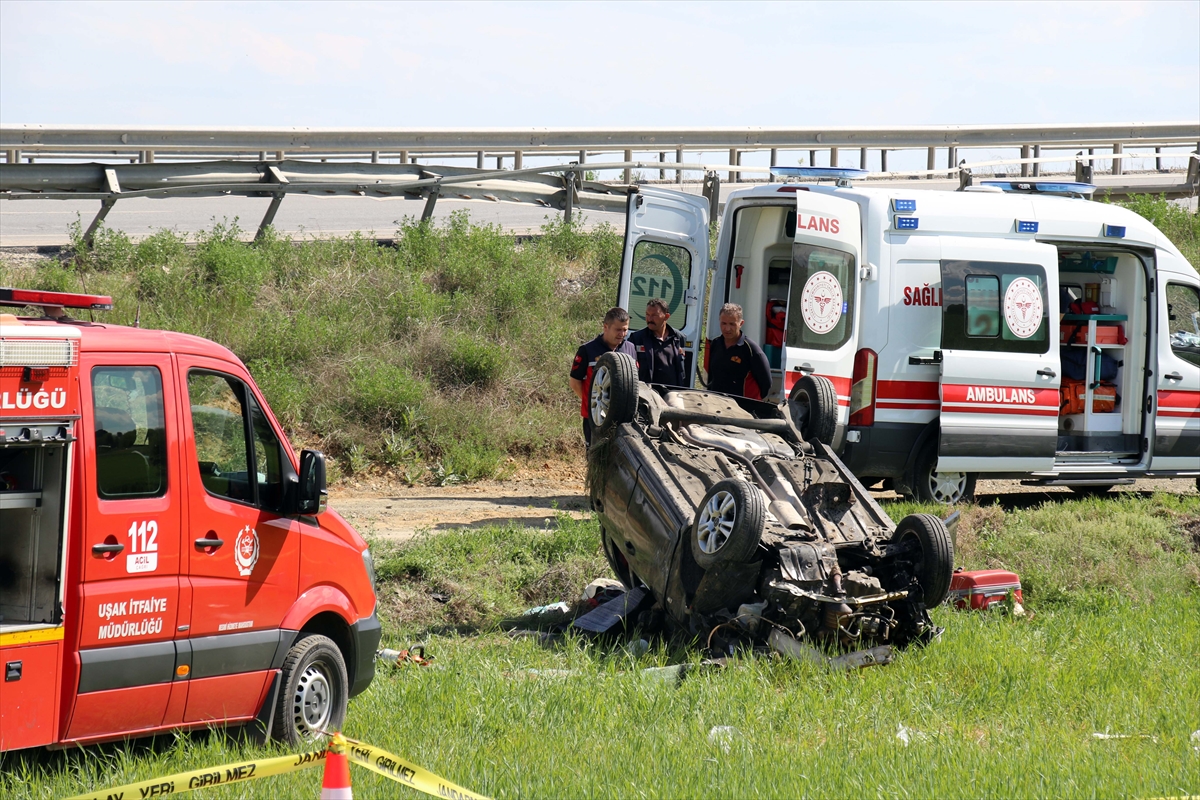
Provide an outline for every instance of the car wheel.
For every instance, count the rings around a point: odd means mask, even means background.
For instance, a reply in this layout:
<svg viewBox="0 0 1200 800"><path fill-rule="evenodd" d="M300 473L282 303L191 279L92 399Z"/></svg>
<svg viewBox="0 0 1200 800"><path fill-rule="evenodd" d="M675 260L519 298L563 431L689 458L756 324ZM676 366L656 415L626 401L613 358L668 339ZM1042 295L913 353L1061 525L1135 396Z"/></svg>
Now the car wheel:
<svg viewBox="0 0 1200 800"><path fill-rule="evenodd" d="M931 445L926 445L917 461L912 487L914 496L918 501L950 505L962 502L970 502L974 499L977 479L976 473L960 472L936 472L937 457L936 438Z"/></svg>
<svg viewBox="0 0 1200 800"><path fill-rule="evenodd" d="M902 519L896 530L895 540L902 545L911 540L915 540L918 552L918 560L914 567L914 572L923 594L925 605L931 608L943 602L948 595L953 573L953 543L950 534L942 520L930 514L913 514Z"/></svg>
<svg viewBox="0 0 1200 800"><path fill-rule="evenodd" d="M1104 495L1110 491L1115 484L1107 485L1077 485L1068 487L1073 493L1082 497L1092 497Z"/></svg>
<svg viewBox="0 0 1200 800"><path fill-rule="evenodd" d="M699 507L692 529L691 546L694 559L700 567L707 569L722 562L748 562L755 553L765 525L765 504L758 490L743 480L725 479L717 483L708 491Z"/></svg>
<svg viewBox="0 0 1200 800"><path fill-rule="evenodd" d="M607 431L622 423L627 423L633 420L636 412L638 395L637 390L638 376L636 362L625 353L608 352L601 355L596 363L590 387L589 406L590 418L595 429L602 432Z"/></svg>
<svg viewBox="0 0 1200 800"><path fill-rule="evenodd" d="M320 739L324 734L339 731L345 719L348 701L348 678L343 656L332 640L322 635L307 635L295 642L283 661L281 680L281 693L277 703L272 731L275 738L290 746L297 746Z"/></svg>
<svg viewBox="0 0 1200 800"><path fill-rule="evenodd" d="M836 392L831 381L821 376L811 375L804 375L794 385L788 397L788 408L794 424L806 440L816 439L827 445L831 445L836 431L838 406Z"/></svg>

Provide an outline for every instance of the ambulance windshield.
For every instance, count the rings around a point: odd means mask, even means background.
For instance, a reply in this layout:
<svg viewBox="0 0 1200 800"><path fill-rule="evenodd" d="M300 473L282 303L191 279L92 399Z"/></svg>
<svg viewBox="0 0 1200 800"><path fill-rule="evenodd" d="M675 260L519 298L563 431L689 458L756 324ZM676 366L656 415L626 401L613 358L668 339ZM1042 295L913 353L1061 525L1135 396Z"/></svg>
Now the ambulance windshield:
<svg viewBox="0 0 1200 800"><path fill-rule="evenodd" d="M793 247L791 283L789 297L786 341L789 346L823 350L837 349L847 341L853 329L853 318L856 266L854 254L810 244L795 243Z"/></svg>

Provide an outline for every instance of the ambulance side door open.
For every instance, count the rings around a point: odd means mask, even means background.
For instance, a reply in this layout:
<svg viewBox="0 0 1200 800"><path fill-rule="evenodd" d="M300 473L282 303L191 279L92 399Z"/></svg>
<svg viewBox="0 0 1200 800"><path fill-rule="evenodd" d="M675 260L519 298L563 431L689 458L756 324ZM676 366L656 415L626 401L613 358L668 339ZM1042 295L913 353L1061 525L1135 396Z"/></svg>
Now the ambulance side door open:
<svg viewBox="0 0 1200 800"><path fill-rule="evenodd" d="M64 739L71 740L149 729L170 723L167 706L175 693L176 643L185 598L181 596L181 510L183 493L177 455L177 403L170 356L157 354L87 353L81 359L82 425L80 431L82 538L70 546L82 548L82 584L75 589L79 611L77 693Z"/></svg>
<svg viewBox="0 0 1200 800"><path fill-rule="evenodd" d="M1200 288L1193 278L1163 271L1159 273L1162 288L1157 299L1160 323L1157 336L1158 367L1156 371L1155 436L1151 469L1155 471L1180 471L1194 474L1200 471Z"/></svg>
<svg viewBox="0 0 1200 800"><path fill-rule="evenodd" d="M1056 331L1058 322L1057 251L1051 246L1020 240L975 240L942 236L941 269L943 296L941 349L931 357L940 360L940 434L938 472L1031 472L1053 469L1057 443L1061 371Z"/></svg>
<svg viewBox="0 0 1200 800"><path fill-rule="evenodd" d="M709 266L708 201L704 198L675 191L643 186L629 196L623 257L618 289L617 304L629 311L631 332L644 328L646 304L652 298L661 298L667 303L670 314L668 324L680 332L687 344L689 385L694 378L697 354L703 333L700 326L703 294Z"/></svg>
<svg viewBox="0 0 1200 800"><path fill-rule="evenodd" d="M859 269L862 265L860 207L853 201L816 192L796 191L797 207L786 321L783 391L786 395L803 374L814 373L831 380L837 396L839 430L848 423L851 380L856 349L855 324L858 299ZM766 297L762 301L750 304L757 314Z"/></svg>
<svg viewBox="0 0 1200 800"><path fill-rule="evenodd" d="M184 547L192 598L189 635L192 685L183 722L252 716L260 705L268 676L283 652L281 622L297 597L302 522L283 514L286 477L293 473L290 462L247 378L230 364L205 358L180 355L180 394L188 399L184 409L183 471L189 487Z"/></svg>

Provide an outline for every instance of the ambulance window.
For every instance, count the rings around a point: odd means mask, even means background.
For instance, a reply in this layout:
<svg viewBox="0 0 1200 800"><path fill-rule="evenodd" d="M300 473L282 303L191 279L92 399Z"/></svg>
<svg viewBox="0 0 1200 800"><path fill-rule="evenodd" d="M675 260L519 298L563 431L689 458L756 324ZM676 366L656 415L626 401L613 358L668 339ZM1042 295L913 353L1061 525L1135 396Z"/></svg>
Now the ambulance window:
<svg viewBox="0 0 1200 800"><path fill-rule="evenodd" d="M842 346L852 334L856 279L855 257L850 253L812 245L795 243L792 250L790 293L788 304L786 343L790 346L832 351Z"/></svg>
<svg viewBox="0 0 1200 800"><path fill-rule="evenodd" d="M247 446L245 415L246 390L244 384L231 377L205 372L191 372L187 378L196 453L201 480L207 491L211 494L243 502L254 502L253 488L249 480L249 452Z"/></svg>
<svg viewBox="0 0 1200 800"><path fill-rule="evenodd" d="M630 289L629 312L631 316L630 329L635 330L646 327L645 312L649 299L660 298L666 302L671 316L669 323L673 328L680 329L687 325L690 309L684 301L691 277L692 261L690 252L682 247L643 240L636 245L633 252L633 262Z"/></svg>
<svg viewBox="0 0 1200 800"><path fill-rule="evenodd" d="M1040 265L994 262L943 260L941 264L943 290L942 346L948 349L1007 352L1044 353L1049 351L1049 308L1046 292L1047 283L1044 269Z"/></svg>
<svg viewBox="0 0 1200 800"><path fill-rule="evenodd" d="M1171 349L1177 356L1190 363L1200 366L1200 294L1196 287L1177 283L1168 283L1166 291L1168 315L1168 328Z"/></svg>
<svg viewBox="0 0 1200 800"><path fill-rule="evenodd" d="M163 496L167 488L165 415L161 373L155 367L99 367L91 371L95 420L96 467L98 494L102 499L131 499Z"/></svg>
<svg viewBox="0 0 1200 800"><path fill-rule="evenodd" d="M283 481L281 469L281 450L279 441L271 427L269 421L257 402L251 397L256 476L259 505L270 510L278 511L282 508L283 496Z"/></svg>

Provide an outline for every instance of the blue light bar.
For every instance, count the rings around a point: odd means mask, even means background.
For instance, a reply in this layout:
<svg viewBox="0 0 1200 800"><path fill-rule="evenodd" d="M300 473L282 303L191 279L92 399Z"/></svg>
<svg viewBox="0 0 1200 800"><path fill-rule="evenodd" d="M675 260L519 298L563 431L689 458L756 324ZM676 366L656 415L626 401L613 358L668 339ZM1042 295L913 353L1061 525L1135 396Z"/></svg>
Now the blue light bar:
<svg viewBox="0 0 1200 800"><path fill-rule="evenodd" d="M1095 192L1097 187L1091 184L1075 182L1044 182L983 180L979 184L983 186L992 186L1000 188L1003 192L1081 197L1089 197Z"/></svg>
<svg viewBox="0 0 1200 800"><path fill-rule="evenodd" d="M1124 238L1126 234L1126 226L1106 225L1104 227L1104 236L1115 238Z"/></svg>
<svg viewBox="0 0 1200 800"><path fill-rule="evenodd" d="M1018 219L1016 222L1016 228L1018 233L1038 233L1039 227L1039 221L1027 221Z"/></svg>
<svg viewBox="0 0 1200 800"><path fill-rule="evenodd" d="M915 199L892 199L892 211L898 213L914 213L916 210L916 203Z"/></svg>
<svg viewBox="0 0 1200 800"><path fill-rule="evenodd" d="M770 168L770 174L783 177L793 177L823 179L845 179L860 178L869 174L868 170L853 168L831 167L791 167L775 166Z"/></svg>
<svg viewBox="0 0 1200 800"><path fill-rule="evenodd" d="M915 217L904 217L898 216L894 218L896 228L899 230L918 230L919 218Z"/></svg>

